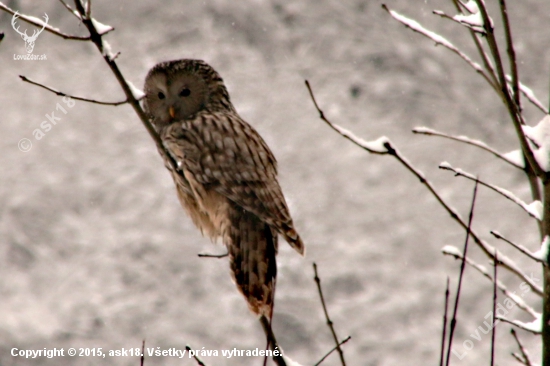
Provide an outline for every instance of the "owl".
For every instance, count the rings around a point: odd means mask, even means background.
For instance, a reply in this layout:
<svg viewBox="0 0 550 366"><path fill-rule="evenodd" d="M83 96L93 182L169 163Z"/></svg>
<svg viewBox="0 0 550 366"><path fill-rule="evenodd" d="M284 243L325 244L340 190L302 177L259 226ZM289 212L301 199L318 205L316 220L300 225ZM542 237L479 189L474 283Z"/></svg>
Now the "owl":
<svg viewBox="0 0 550 366"><path fill-rule="evenodd" d="M149 71L145 81L144 109L158 133L165 148L177 164L176 170L165 160L165 166L171 171L179 201L201 233L216 241L219 237L228 250L231 273L236 285L247 301L250 310L257 315L272 316L277 269L276 258L279 234L299 253L304 255L305 247L295 228L280 186L277 180L277 162L272 152L257 131L240 117L232 104L227 90L221 77L211 66L200 60L184 59L159 63Z"/></svg>

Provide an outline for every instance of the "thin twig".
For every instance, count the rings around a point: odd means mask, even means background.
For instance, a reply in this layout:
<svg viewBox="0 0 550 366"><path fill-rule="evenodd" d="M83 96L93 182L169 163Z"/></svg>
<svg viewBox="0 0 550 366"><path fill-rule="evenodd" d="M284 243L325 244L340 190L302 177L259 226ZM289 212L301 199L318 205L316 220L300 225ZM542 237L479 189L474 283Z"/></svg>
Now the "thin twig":
<svg viewBox="0 0 550 366"><path fill-rule="evenodd" d="M490 147L483 142L478 140L472 139L466 136L457 136L451 135L428 128L424 127L417 127L412 130L413 133L418 134L441 137L452 140L464 143L473 146L477 147L492 154L496 157L513 166L519 169L524 169L524 165L520 165L516 162L508 158L503 154Z"/></svg>
<svg viewBox="0 0 550 366"><path fill-rule="evenodd" d="M528 100L541 111L546 114L548 114L548 111L536 96L531 88L527 87L527 86L520 82L518 82L519 84L519 88L520 90L527 99ZM512 79L510 75L506 75L506 80L510 83L512 83Z"/></svg>
<svg viewBox="0 0 550 366"><path fill-rule="evenodd" d="M223 258L229 256L229 253L218 254L200 253L199 252L198 257L205 258Z"/></svg>
<svg viewBox="0 0 550 366"><path fill-rule="evenodd" d="M525 123L519 107L515 102L510 95L497 42L494 33L494 27L488 13L483 0L474 0L476 3L481 13L485 29L487 33L486 38L492 55L495 62L500 88L504 97L505 104L508 110L521 146L526 159L533 171L537 176L544 179L547 174L540 166L536 160L523 131L522 127Z"/></svg>
<svg viewBox="0 0 550 366"><path fill-rule="evenodd" d="M194 352L193 353L193 357L199 366L206 366L206 364L197 356L196 356ZM192 348L188 345L186 345L186 349L188 352L193 351Z"/></svg>
<svg viewBox="0 0 550 366"><path fill-rule="evenodd" d="M447 323L448 308L449 296L449 277L447 276L446 284L445 297L445 302L443 319L442 334L441 342L440 359L440 366L444 366L445 344L446 337Z"/></svg>
<svg viewBox="0 0 550 366"><path fill-rule="evenodd" d="M505 0L499 0L503 24L505 32L509 61L511 73L513 93L514 101L520 111L522 110L521 105L519 87L519 82L518 71L515 52L513 44L510 22L509 23L508 13Z"/></svg>
<svg viewBox="0 0 550 366"><path fill-rule="evenodd" d="M411 19L407 18L396 12L390 9L384 4L382 4L382 8L388 12L393 18L412 30L426 37L455 53L467 63L491 85L494 89L498 90L498 86L494 84L491 79L479 64L474 61L445 38L425 28L417 22Z"/></svg>
<svg viewBox="0 0 550 366"><path fill-rule="evenodd" d="M75 100L85 101L90 103L104 105L117 106L128 103L128 101L112 102L107 102L99 101L87 98L81 97L76 96L59 91L47 86L29 79L23 75L19 75L22 81L38 86L51 92L59 96L67 96Z"/></svg>
<svg viewBox="0 0 550 366"><path fill-rule="evenodd" d="M484 64L484 66L490 77L491 82L490 84L504 102L504 97L502 93L498 87L498 80L495 73L494 69L491 64L487 54L485 52L482 45L477 33L470 29L470 33L473 41ZM462 8L465 8L463 3L458 0L452 0L457 12L464 14Z"/></svg>
<svg viewBox="0 0 550 366"><path fill-rule="evenodd" d="M515 329L511 328L511 333L515 340L518 345L519 348L524 360L523 360L525 365L528 366L532 366L532 363L529 357L529 355L527 351L520 341L516 333Z"/></svg>
<svg viewBox="0 0 550 366"><path fill-rule="evenodd" d="M336 345L336 348L339 354L340 360L342 365L344 366L346 365L343 352L340 346L336 332L334 328L333 323L329 316L328 312L324 298L321 286L321 281L318 275L316 262L313 263L314 275L314 279L316 283L318 290L321 302L323 309L327 324L331 332Z"/></svg>
<svg viewBox="0 0 550 366"><path fill-rule="evenodd" d="M74 16L78 19L81 20L80 18L74 10L63 0L59 0L60 3Z"/></svg>
<svg viewBox="0 0 550 366"><path fill-rule="evenodd" d="M44 27L45 30L49 32L65 39L71 40L84 41L88 41L92 38L89 37L69 35L62 32L58 29L51 26L41 21L39 22L35 20L27 15L21 14L5 5L0 1L0 10L4 10L4 11L13 15L17 12L18 14L18 18L30 24L40 27Z"/></svg>
<svg viewBox="0 0 550 366"><path fill-rule="evenodd" d="M453 313L450 324L449 336L449 340L447 348L446 365L447 366L449 365L453 339L457 321L456 317L457 315L460 296L463 277L466 265L466 261L463 259L461 263L457 288L454 305ZM474 188L471 206L470 209L468 223L466 231L466 235L463 252L462 253L463 258L467 258L467 253L471 229L471 226L473 219L478 186L478 181L476 181Z"/></svg>
<svg viewBox="0 0 550 366"><path fill-rule="evenodd" d="M496 327L496 323L494 319L496 313L497 295L498 279L497 275L498 261L498 255L499 254L495 253L494 267L493 278L493 296L492 313L493 315L492 320L493 324L491 324L492 329L491 344L491 359L490 366L494 366L495 352L495 347Z"/></svg>
<svg viewBox="0 0 550 366"><path fill-rule="evenodd" d="M495 231L490 231L491 234L496 238L504 241L512 246L530 258L543 265L548 268L548 263L538 256L533 253L523 246L519 244L517 244L508 239L504 237L499 233Z"/></svg>
<svg viewBox="0 0 550 366"><path fill-rule="evenodd" d="M513 302L522 310L531 315L535 319L541 315L538 313L524 301L522 296L515 295L515 292L510 292L502 282L497 281L498 288L500 289L502 293L506 296ZM480 273L492 283L494 282L493 277L488 272L485 267L480 265L467 256L465 262ZM463 260L463 257L458 249L454 247L450 246L445 246L442 250L443 254L451 256L458 260Z"/></svg>
<svg viewBox="0 0 550 366"><path fill-rule="evenodd" d="M534 329L530 327L526 324L522 322L515 320L511 320L504 317L498 316L495 317L495 318L509 324L526 331L536 335L541 335L542 333L543 332L539 329ZM539 320L536 321L540 321L540 318Z"/></svg>
<svg viewBox="0 0 550 366"><path fill-rule="evenodd" d="M542 220L542 212L531 206L532 205L527 204L517 197L510 192L500 187L487 183L483 181L479 180L479 184L490 189L499 194L520 207L532 217L538 220ZM452 167L449 163L443 163L439 165L439 169L451 171L455 173L455 176L459 176L474 181L478 180L475 176L460 169Z"/></svg>
<svg viewBox="0 0 550 366"><path fill-rule="evenodd" d="M331 354L336 350L337 350L337 346L335 346L317 362L314 366L318 366L319 365ZM347 342L351 339L351 336L348 336L348 337L341 341L338 345L339 346L341 346Z"/></svg>
<svg viewBox="0 0 550 366"><path fill-rule="evenodd" d="M523 359L517 354L513 352L511 354L513 357L515 359L520 363L523 365L527 366L527 365Z"/></svg>
<svg viewBox="0 0 550 366"><path fill-rule="evenodd" d="M141 356L140 361L140 366L144 366L144 358L145 354L144 350L145 342L145 338L142 342Z"/></svg>
<svg viewBox="0 0 550 366"><path fill-rule="evenodd" d="M279 346L274 333L272 329L270 320L263 314L259 319L263 329L266 336L267 341L271 348L273 352L273 356L272 358L275 363L279 366L286 366L286 362L283 357L282 352ZM277 356L275 353L277 350Z"/></svg>
<svg viewBox="0 0 550 366"><path fill-rule="evenodd" d="M372 142L367 142L355 136L346 130L350 134L344 135L341 130L345 129L335 125L327 119L317 103L310 85L306 79L306 85L312 98L313 103L322 120L334 130L347 139L359 147L371 153L382 155L388 155L392 156L396 159L425 186L437 201L456 222L466 230L467 224L460 216L441 196L436 190L429 180L425 178L424 174L417 169L404 157L400 153L386 138L379 138L376 143L382 142L384 150L380 149L374 150L365 147L376 144ZM542 288L534 283L518 266L518 265L504 255L499 253L500 262L502 267L513 273L528 284L531 289L539 296L543 296L543 292ZM496 249L488 243L480 238L480 237L473 229L470 233L473 240L488 257L493 260Z"/></svg>
<svg viewBox="0 0 550 366"><path fill-rule="evenodd" d="M81 18L83 23L89 31L91 40L94 43L115 76L126 96L128 102L132 107L138 116L156 145L159 152L161 153L172 169L183 177L181 170L176 162L162 142L158 134L152 125L147 116L141 107L138 100L133 94L131 88L119 69L117 64L112 56L105 52L102 39L102 34L99 34L95 26L93 21L85 16L85 9L79 0L74 0L75 6Z"/></svg>
<svg viewBox="0 0 550 366"><path fill-rule="evenodd" d="M437 10L433 10L432 13L446 19L450 20L459 24L470 30L483 36L485 35L485 31L481 28L478 26L473 25L456 19L453 17L448 15L442 11Z"/></svg>

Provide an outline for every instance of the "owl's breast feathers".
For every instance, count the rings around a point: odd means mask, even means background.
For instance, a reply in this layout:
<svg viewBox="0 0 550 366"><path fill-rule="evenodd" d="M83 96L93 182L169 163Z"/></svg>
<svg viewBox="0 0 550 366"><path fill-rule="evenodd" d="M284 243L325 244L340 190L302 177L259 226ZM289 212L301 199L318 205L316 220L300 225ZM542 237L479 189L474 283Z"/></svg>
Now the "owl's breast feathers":
<svg viewBox="0 0 550 366"><path fill-rule="evenodd" d="M175 122L163 128L160 132L163 143L181 167L185 180L173 173L178 188L190 202L180 199L190 214L195 224L206 234L213 238L226 236L230 218L229 207L236 207L251 214L285 237L286 241L300 253L304 253L304 245L294 228L292 220L281 189L277 180L277 161L265 142L255 130L235 113L221 112L200 112L192 119Z"/></svg>

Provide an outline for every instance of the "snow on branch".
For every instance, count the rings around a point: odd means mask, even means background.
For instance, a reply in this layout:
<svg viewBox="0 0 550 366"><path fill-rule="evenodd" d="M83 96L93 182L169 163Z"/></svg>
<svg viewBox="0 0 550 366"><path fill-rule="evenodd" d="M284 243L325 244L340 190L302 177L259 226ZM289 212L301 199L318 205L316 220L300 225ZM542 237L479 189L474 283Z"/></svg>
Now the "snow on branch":
<svg viewBox="0 0 550 366"><path fill-rule="evenodd" d="M62 32L57 28L55 28L46 23L42 20L38 18L29 15L21 14L5 5L4 3L0 2L0 10L3 10L13 15L17 14L17 18L28 23L39 27L43 27L45 30L49 32L65 39L83 41L89 41L91 37L87 36L76 36L67 34Z"/></svg>
<svg viewBox="0 0 550 366"><path fill-rule="evenodd" d="M525 125L522 127L524 135L531 141L531 148L536 161L540 167L546 172L550 172L550 115L546 115L537 125L533 127Z"/></svg>
<svg viewBox="0 0 550 366"><path fill-rule="evenodd" d="M495 318L515 326L519 328L537 335L542 333L542 315L539 314L539 315L536 319L531 322L528 323L522 322L518 320L511 320L497 315Z"/></svg>
<svg viewBox="0 0 550 366"><path fill-rule="evenodd" d="M520 207L525 211L532 217L540 221L542 220L542 203L539 201L535 201L530 204L527 204L517 197L514 194L507 190L491 184L482 181L470 173L464 171L458 168L454 168L447 162L442 162L439 166L440 169L454 172L456 176L460 176L468 179L474 181L478 180L480 184L498 193L509 200L513 202Z"/></svg>
<svg viewBox="0 0 550 366"><path fill-rule="evenodd" d="M527 304L520 295L517 295L513 292L509 291L505 285L501 281L497 280L497 285L499 289L502 293L513 301L519 308L528 313L534 318L536 319L540 314ZM466 256L465 262L480 273L486 278L493 283L493 278L487 269L483 266L477 263L473 260ZM454 257L456 259L461 260L464 258L461 253L459 249L451 245L447 245L441 249L443 254ZM498 256L500 260L500 251Z"/></svg>
<svg viewBox="0 0 550 366"><path fill-rule="evenodd" d="M457 211L448 204L437 191L429 180L427 180L422 172L414 167L389 141L382 144L386 150L385 154L378 151L365 150L375 154L390 155L397 159L407 170L420 180L421 183L425 186L438 202L446 211L463 229L467 230L468 226L466 222L461 218ZM535 283L517 266L517 264L502 254L498 253L498 259L499 265L513 273L528 284L536 294L542 296L543 292L540 286ZM493 260L496 249L482 239L474 230L470 230L470 234L473 240L488 257ZM317 110L321 119L333 129L338 131L331 122L327 119L317 103L310 85L306 79L306 84L315 107ZM351 140L357 145L363 148L364 147Z"/></svg>
<svg viewBox="0 0 550 366"><path fill-rule="evenodd" d="M421 134L431 136L435 136L442 137L456 141L465 143L482 149L492 154L498 158L510 164L515 167L520 169L524 169L525 163L521 151L517 150L504 154L500 153L494 149L488 146L485 142L478 140L472 139L466 136L454 136L425 127L416 127L411 131L416 134Z"/></svg>
<svg viewBox="0 0 550 366"><path fill-rule="evenodd" d="M543 112L543 113L548 114L548 110L547 109L540 101L536 96L532 90L532 89L528 87L520 82L519 84L519 88L520 90L529 101ZM510 75L506 75L506 79L508 83L512 83L512 79Z"/></svg>
<svg viewBox="0 0 550 366"><path fill-rule="evenodd" d="M309 83L306 79L305 83L315 107L321 118L326 124L342 136L352 142L356 145L366 150L371 153L378 154L388 154L389 152L385 145L391 145L389 140L387 137L383 136L373 141L367 141L357 136L352 132L338 125L332 123L324 116L324 112L319 107Z"/></svg>
<svg viewBox="0 0 550 366"><path fill-rule="evenodd" d="M419 23L416 21L406 17L390 9L384 4L381 6L395 19L412 30L430 39L436 43L448 49L456 54L472 67L475 71L484 77L490 85L494 86L492 81L480 65L474 61L468 56L457 48L448 40L436 33L425 28Z"/></svg>
<svg viewBox="0 0 550 366"><path fill-rule="evenodd" d="M550 241L548 236L545 237L542 242L539 250L535 252L532 252L523 246L515 243L508 239L502 236L499 232L495 231L490 231L491 234L496 238L504 241L512 246L532 259L544 265L544 266L548 266L547 260L548 252Z"/></svg>

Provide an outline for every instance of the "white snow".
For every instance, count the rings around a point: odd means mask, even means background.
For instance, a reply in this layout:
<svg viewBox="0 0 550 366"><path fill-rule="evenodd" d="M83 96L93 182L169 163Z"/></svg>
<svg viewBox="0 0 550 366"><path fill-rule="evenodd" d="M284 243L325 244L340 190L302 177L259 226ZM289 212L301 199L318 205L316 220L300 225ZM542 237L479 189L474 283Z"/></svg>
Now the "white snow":
<svg viewBox="0 0 550 366"><path fill-rule="evenodd" d="M462 253L459 249L454 246L450 245L445 245L441 250L443 254L450 255L460 258L462 258Z"/></svg>
<svg viewBox="0 0 550 366"><path fill-rule="evenodd" d="M472 14L479 13L479 9L477 3L473 0L469 0L468 2L461 4Z"/></svg>
<svg viewBox="0 0 550 366"><path fill-rule="evenodd" d="M414 127L412 131L416 133L427 134L439 134L437 131L424 126L420 126L418 127Z"/></svg>
<svg viewBox="0 0 550 366"><path fill-rule="evenodd" d="M531 203L527 205L525 204L522 205L523 208L534 217L541 221L542 221L543 211L543 205L540 201L536 200Z"/></svg>
<svg viewBox="0 0 550 366"><path fill-rule="evenodd" d="M389 10L390 14L396 19L413 30L425 35L435 41L435 42L452 49L455 49L455 46L443 37L436 33L428 30L421 25L416 21L412 19L406 17L392 10Z"/></svg>
<svg viewBox="0 0 550 366"><path fill-rule="evenodd" d="M537 313L535 318L533 321L526 323L523 322L518 320L510 320L504 317L500 317L498 316L495 318L499 319L504 320L519 327L520 328L538 334L542 333L542 314L538 313Z"/></svg>
<svg viewBox="0 0 550 366"><path fill-rule="evenodd" d="M512 164L517 166L523 168L525 167L525 163L524 158L522 151L518 149L519 150L514 150L509 152L502 155L504 159L508 161Z"/></svg>
<svg viewBox="0 0 550 366"><path fill-rule="evenodd" d="M342 135L348 138L360 146L370 151L378 153L387 153L388 151L384 145L386 143L390 143L389 139L385 136L383 136L373 141L367 141L357 136L352 132L338 125L334 124L333 123L333 127Z"/></svg>
<svg viewBox="0 0 550 366"><path fill-rule="evenodd" d="M114 55L111 48L110 44L105 40L102 40L103 55L109 58L109 60L113 60L114 59Z"/></svg>
<svg viewBox="0 0 550 366"><path fill-rule="evenodd" d="M479 30L483 30L483 20L481 14L477 5L475 1L470 0L465 4L463 4L465 8L469 11L469 15L460 14L453 17L454 20L461 23L471 26Z"/></svg>
<svg viewBox="0 0 550 366"><path fill-rule="evenodd" d="M439 164L439 168L453 170L453 167L448 162L444 161Z"/></svg>
<svg viewBox="0 0 550 366"><path fill-rule="evenodd" d="M538 148L532 144L531 145L535 159L539 165L544 171L549 172L550 170L549 158L550 150L550 115L546 115L537 125L533 127L529 126L523 126L523 131L528 138L535 142L538 146Z"/></svg>
<svg viewBox="0 0 550 366"><path fill-rule="evenodd" d="M544 240L542 241L540 249L537 252L533 253L532 252L533 256L539 259L544 262L548 261L547 260L550 242L549 236L545 236Z"/></svg>
<svg viewBox="0 0 550 366"><path fill-rule="evenodd" d="M102 35L111 31L114 29L112 26L107 25L103 24L96 20L97 19L92 18L92 23L96 29L99 35Z"/></svg>
<svg viewBox="0 0 550 366"><path fill-rule="evenodd" d="M135 99L138 100L142 99L145 95L145 93L140 89L134 86L130 81L126 81Z"/></svg>

